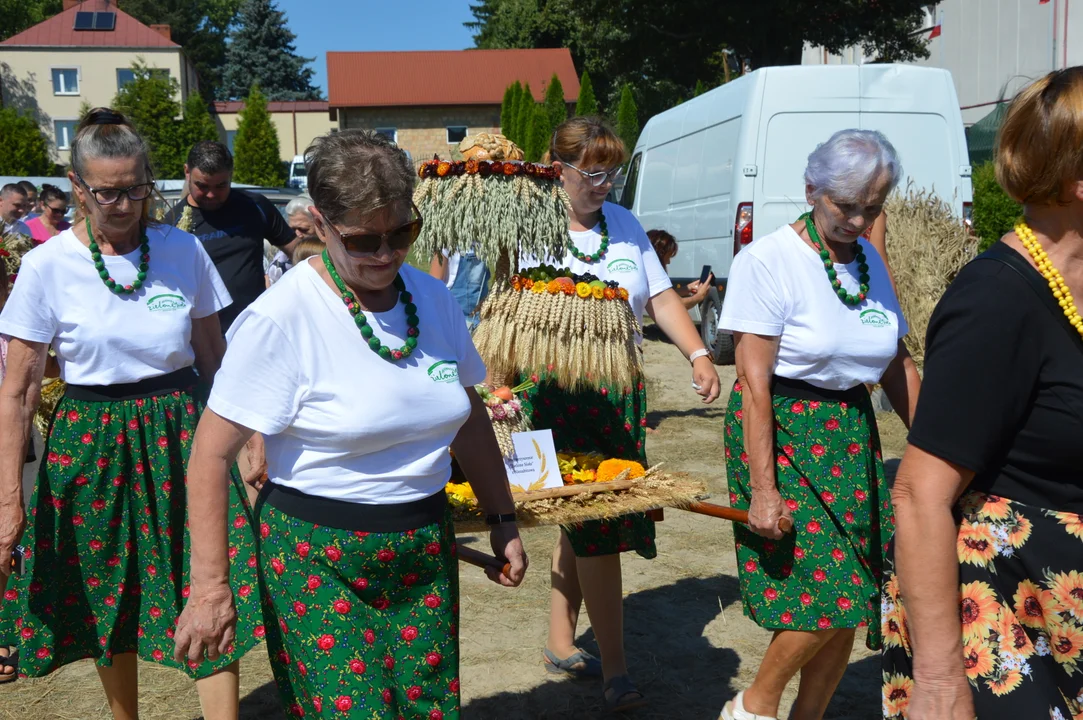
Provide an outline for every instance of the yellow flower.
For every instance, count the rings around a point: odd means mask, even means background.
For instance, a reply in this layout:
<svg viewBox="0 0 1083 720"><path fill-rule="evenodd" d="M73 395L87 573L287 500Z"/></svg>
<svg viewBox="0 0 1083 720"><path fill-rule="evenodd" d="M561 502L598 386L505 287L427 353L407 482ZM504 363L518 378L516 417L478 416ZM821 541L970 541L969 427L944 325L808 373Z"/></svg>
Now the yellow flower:
<svg viewBox="0 0 1083 720"><path fill-rule="evenodd" d="M1030 521L1017 512L1014 516L1014 522L1009 526L1011 528L1008 539L1010 544L1017 549L1021 548L1029 538L1032 530L1032 525Z"/></svg>
<svg viewBox="0 0 1083 720"><path fill-rule="evenodd" d="M1057 512L1053 514L1061 524L1065 525L1068 533L1077 537L1083 539L1083 521L1079 515L1074 513L1061 512Z"/></svg>
<svg viewBox="0 0 1083 720"><path fill-rule="evenodd" d="M960 562L971 564L981 567L985 566L997 555L993 536L989 525L985 523L972 523L964 518L961 524L957 541L957 552Z"/></svg>
<svg viewBox="0 0 1083 720"><path fill-rule="evenodd" d="M1039 629L1045 628L1050 624L1050 620L1056 612L1056 600L1050 592L1039 587L1029 580L1025 580L1019 583L1017 590L1013 597L1015 614L1021 624L1028 627Z"/></svg>
<svg viewBox="0 0 1083 720"><path fill-rule="evenodd" d="M995 696L1003 696L1015 690L1022 683L1022 674L1018 669L1006 670L1008 671L1001 670L991 679L987 681L987 685Z"/></svg>
<svg viewBox="0 0 1083 720"><path fill-rule="evenodd" d="M1033 654L1035 649L1029 637L1011 609L1006 605L1001 605L997 624L998 648L1000 654L1017 654L1027 659Z"/></svg>
<svg viewBox="0 0 1083 720"><path fill-rule="evenodd" d="M597 471L597 480L600 482L605 482L613 480L625 470L629 470L629 479L635 479L645 476L645 470L641 464L637 462L617 459L608 459L599 464Z"/></svg>
<svg viewBox="0 0 1083 720"><path fill-rule="evenodd" d="M597 474L595 470L587 469L583 470L574 470L572 473L573 482L578 483L588 483L596 481Z"/></svg>
<svg viewBox="0 0 1083 720"><path fill-rule="evenodd" d="M448 500L453 506L462 507L474 506L477 498L468 482L460 483L449 482L446 486L445 490L448 496Z"/></svg>
<svg viewBox="0 0 1083 720"><path fill-rule="evenodd" d="M995 625L997 620L999 607L992 589L989 585L981 581L975 581L961 586L960 613L964 640L982 640Z"/></svg>
<svg viewBox="0 0 1083 720"><path fill-rule="evenodd" d="M886 679L882 687L883 714L885 718L898 718L905 717L913 689L913 680L901 674L894 674Z"/></svg>
<svg viewBox="0 0 1083 720"><path fill-rule="evenodd" d="M1051 591L1058 604L1057 609L1062 612L1068 612L1077 619L1083 620L1083 576L1074 569L1066 573L1058 573L1052 577Z"/></svg>
<svg viewBox="0 0 1083 720"><path fill-rule="evenodd" d="M968 678L973 681L982 676L988 675L992 672L994 665L994 658L991 648L985 643L979 640L970 640L964 645L963 658L964 669Z"/></svg>
<svg viewBox="0 0 1083 720"><path fill-rule="evenodd" d="M546 293L547 289L547 284L544 282L538 281L540 282L535 282L531 289L531 291L537 294L542 294Z"/></svg>
<svg viewBox="0 0 1083 720"><path fill-rule="evenodd" d="M903 605L896 603L893 611L884 615L882 622L883 643L889 647L901 647L909 652L910 644L905 618L905 610Z"/></svg>
<svg viewBox="0 0 1083 720"><path fill-rule="evenodd" d="M1008 518L1011 512L1009 500L995 495L987 495L983 504L978 510L978 515L987 518L1000 520Z"/></svg>
<svg viewBox="0 0 1083 720"><path fill-rule="evenodd" d="M596 286L591 288L591 292L594 299L600 300L604 298L605 287Z"/></svg>
<svg viewBox="0 0 1083 720"><path fill-rule="evenodd" d="M1065 623L1051 623L1052 627L1048 628L1050 634L1049 643L1055 661L1062 664L1074 664L1083 649L1083 632L1076 625Z"/></svg>
<svg viewBox="0 0 1083 720"><path fill-rule="evenodd" d="M587 283L579 282L581 283L576 284L576 294L581 298L587 298L591 296L592 290Z"/></svg>

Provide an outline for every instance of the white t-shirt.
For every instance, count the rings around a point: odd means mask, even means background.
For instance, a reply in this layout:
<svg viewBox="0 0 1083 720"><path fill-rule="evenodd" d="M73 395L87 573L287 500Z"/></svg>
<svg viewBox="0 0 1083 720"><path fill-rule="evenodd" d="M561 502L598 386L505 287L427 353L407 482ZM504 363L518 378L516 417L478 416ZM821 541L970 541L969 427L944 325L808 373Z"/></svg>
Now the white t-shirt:
<svg viewBox="0 0 1083 720"><path fill-rule="evenodd" d="M228 349L210 396L209 407L220 416L265 434L268 475L274 482L311 495L367 504L401 503L422 499L442 490L450 476L449 446L471 413L465 388L483 381L487 371L466 330L460 307L440 280L406 265L400 272L418 310L419 344L407 361L387 362L370 349L338 294L321 277L310 262L303 262L285 275L237 318L227 335ZM386 313L365 313L377 339L394 349L403 346L407 328L402 302Z"/></svg>
<svg viewBox="0 0 1083 720"><path fill-rule="evenodd" d="M896 354L898 342L908 331L881 257L869 241L861 240L869 268L869 292L865 301L857 307L846 306L833 290L820 257L788 224L750 244L733 259L719 325L724 330L780 337L775 374L785 378L801 380L825 389L845 390L862 383L877 383ZM859 290L857 262L834 266L844 289L853 294Z"/></svg>
<svg viewBox="0 0 1083 720"><path fill-rule="evenodd" d="M147 228L150 260L144 287L136 294L119 296L108 289L96 271L90 253L70 229L28 252L23 258L18 279L0 318L0 333L32 342L51 343L58 358L62 380L74 385L107 385L127 383L162 375L193 365L195 356L191 341L192 320L210 316L231 303L230 295L201 243L192 235L167 225L152 225ZM134 282L140 261L140 249L122 256L102 256L109 275L123 286Z"/></svg>
<svg viewBox="0 0 1083 720"><path fill-rule="evenodd" d="M445 252L444 255L448 270L447 280L445 282L446 287L451 288L453 285L457 276L460 260L460 254L458 253L450 254Z"/></svg>
<svg viewBox="0 0 1083 720"><path fill-rule="evenodd" d="M544 262L560 268L566 268L576 274L593 274L601 280L616 282L629 293L629 303L641 325L647 302L659 293L672 288L672 284L644 230L633 214L621 206L606 201L602 209L609 236L608 251L599 261L588 263L579 260L569 252L561 259L547 258ZM592 255L599 249L602 238L600 224L587 231L570 231L570 238L575 247L584 255ZM520 260L520 267L525 269L541 264L536 258L525 257ZM637 334L637 343L643 340Z"/></svg>

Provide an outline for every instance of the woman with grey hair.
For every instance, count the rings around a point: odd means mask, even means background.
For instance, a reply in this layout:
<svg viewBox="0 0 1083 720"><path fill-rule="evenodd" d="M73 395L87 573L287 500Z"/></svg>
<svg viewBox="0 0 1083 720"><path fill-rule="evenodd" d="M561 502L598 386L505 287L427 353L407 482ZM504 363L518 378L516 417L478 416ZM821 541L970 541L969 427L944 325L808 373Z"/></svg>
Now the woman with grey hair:
<svg viewBox="0 0 1083 720"><path fill-rule="evenodd" d="M225 352L217 312L232 300L202 244L189 234L154 222L147 215L154 186L145 143L123 115L100 107L85 116L73 141L70 178L79 209L74 226L25 255L19 279L0 317L0 332L11 337L6 374L0 387L0 559L0 586L8 580L11 556L27 524L22 505L21 469L32 415L39 398L48 347L54 347L66 389L52 418L23 541L27 569L4 594L4 617L16 616L22 674L38 677L83 658L94 658L114 718L137 718L137 658L186 671L195 680L206 717L237 718L238 708L237 660L259 641L255 541L244 491L235 472L222 478L220 512L229 516L229 565L224 571L238 596L236 642L192 663L174 661L170 638L189 587L186 464L203 404L195 390L197 378L209 385Z"/></svg>
<svg viewBox="0 0 1083 720"><path fill-rule="evenodd" d="M473 387L487 375L454 299L442 282L404 263L423 222L411 200L415 175L403 152L383 136L363 130L349 130L317 139L305 154L315 231L327 246L322 255L303 261L241 314L230 330L228 350L199 429L188 478L193 545L192 594L177 627L176 656L193 661L228 644L233 637L223 490L227 465L254 431L265 435L269 478L256 505L261 537L260 564L269 655L284 706L294 717L395 717L453 720L459 717L458 640L458 581L453 527L444 489L451 473L451 447L489 517L492 549L511 565L507 575L489 570L492 581L518 586L527 568L505 469L485 407Z"/></svg>
<svg viewBox="0 0 1083 720"><path fill-rule="evenodd" d="M805 174L807 203L813 208L795 222L753 242L733 260L720 326L735 333L737 380L731 393L725 428L727 475L731 505L749 510L749 526L734 526L743 609L756 623L775 632L753 684L724 707L723 720L772 720L777 715L782 691L794 675L801 672L800 689L790 717L804 720L821 718L848 662L857 627L868 626L867 647L880 648L879 597L884 547L893 529L875 416L865 384L880 383L908 427L921 381L902 341L908 329L879 253L860 238L876 219L902 172L895 150L880 132L844 129L810 154Z"/></svg>
<svg viewBox="0 0 1083 720"><path fill-rule="evenodd" d="M293 252L299 241L304 238L313 236L313 221L309 208L313 202L310 197L303 195L289 201L285 208L284 214L289 226L294 232L294 239L280 248L275 248L265 241L265 250L274 250L269 260L266 272L268 287L281 279L282 275L293 266L291 259Z"/></svg>

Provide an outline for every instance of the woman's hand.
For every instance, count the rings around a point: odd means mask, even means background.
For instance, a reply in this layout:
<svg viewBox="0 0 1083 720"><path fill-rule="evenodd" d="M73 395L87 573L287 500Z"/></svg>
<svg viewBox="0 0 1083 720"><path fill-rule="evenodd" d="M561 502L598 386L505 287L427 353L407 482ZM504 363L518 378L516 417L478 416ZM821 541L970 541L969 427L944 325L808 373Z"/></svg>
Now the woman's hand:
<svg viewBox="0 0 1083 720"><path fill-rule="evenodd" d="M708 294L711 288L714 284L714 277L713 273L709 273L707 280L703 282L697 280L690 283L687 286L690 296L695 299L697 303L702 301Z"/></svg>
<svg viewBox="0 0 1083 720"><path fill-rule="evenodd" d="M503 523L492 527L490 533L491 546L496 556L505 560L511 566L507 577L500 570L493 568L486 568L485 572L489 579L501 585L509 587L517 587L523 581L528 564L528 559L522 544L517 525L513 523Z"/></svg>
<svg viewBox="0 0 1083 720"><path fill-rule="evenodd" d="M915 682L911 695L908 716L909 720L975 720L976 716L971 689L960 671L960 678L954 682L937 681Z"/></svg>
<svg viewBox="0 0 1083 720"><path fill-rule="evenodd" d="M697 393L704 398L703 403L710 403L719 397L721 388L719 376L713 362L709 356L704 356L696 359L692 365L693 385Z"/></svg>
<svg viewBox="0 0 1083 720"><path fill-rule="evenodd" d="M245 444L245 449L249 468L242 480L257 490L261 490L267 478L267 466L264 439L260 433L254 433Z"/></svg>
<svg viewBox="0 0 1083 720"><path fill-rule="evenodd" d="M228 652L234 641L237 616L233 601L233 594L227 582L206 586L192 585L190 596L177 622L174 657L177 662L200 662L205 658L212 661L217 660L219 656Z"/></svg>
<svg viewBox="0 0 1083 720"><path fill-rule="evenodd" d="M769 489L753 489L749 513L749 527L754 533L767 538L776 540L783 537L783 533L779 528L779 520L784 517L790 518L790 511L777 489L771 488Z"/></svg>

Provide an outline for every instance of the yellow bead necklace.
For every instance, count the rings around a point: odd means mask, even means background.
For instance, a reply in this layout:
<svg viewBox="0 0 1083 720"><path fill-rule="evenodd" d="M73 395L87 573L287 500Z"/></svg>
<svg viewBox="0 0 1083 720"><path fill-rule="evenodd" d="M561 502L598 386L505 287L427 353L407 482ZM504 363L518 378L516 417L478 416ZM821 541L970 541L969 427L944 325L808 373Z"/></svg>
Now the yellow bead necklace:
<svg viewBox="0 0 1083 720"><path fill-rule="evenodd" d="M1053 265L1048 255L1039 242L1033 230L1024 222L1020 222L1015 227L1016 234L1035 262L1038 270L1046 280L1055 298L1072 326L1083 336L1083 320L1076 306L1072 295L1060 272Z"/></svg>

